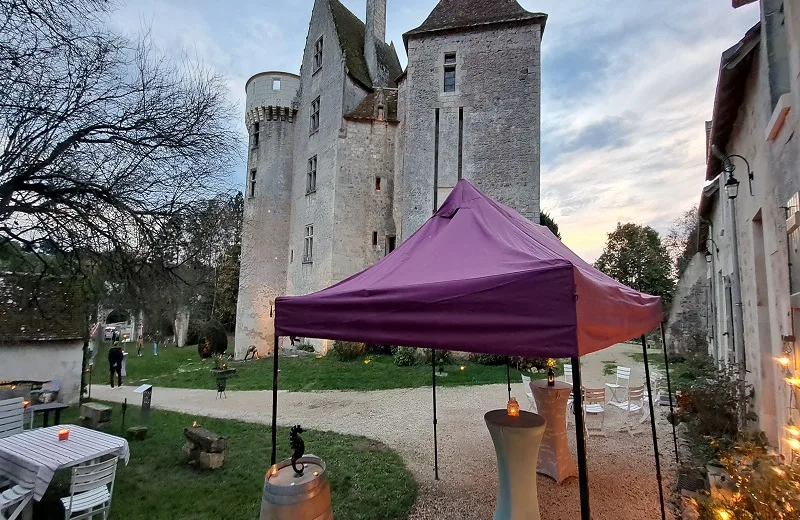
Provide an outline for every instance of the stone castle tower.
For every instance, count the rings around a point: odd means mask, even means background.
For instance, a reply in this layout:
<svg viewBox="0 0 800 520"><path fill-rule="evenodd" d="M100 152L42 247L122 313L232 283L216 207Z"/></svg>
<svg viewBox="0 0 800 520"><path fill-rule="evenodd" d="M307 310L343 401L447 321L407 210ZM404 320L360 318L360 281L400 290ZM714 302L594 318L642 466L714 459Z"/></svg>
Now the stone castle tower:
<svg viewBox="0 0 800 520"><path fill-rule="evenodd" d="M283 294L310 294L373 265L421 226L461 178L467 178L486 193L534 220L539 216L540 73L540 43L547 15L527 12L514 0L441 0L421 26L403 35L409 63L403 72L394 45L385 43L386 0L367 0L364 23L337 0L315 0L299 76L284 72L265 72L248 79L245 123L250 134L235 352L238 359L254 344L263 354L272 350L274 299Z"/></svg>

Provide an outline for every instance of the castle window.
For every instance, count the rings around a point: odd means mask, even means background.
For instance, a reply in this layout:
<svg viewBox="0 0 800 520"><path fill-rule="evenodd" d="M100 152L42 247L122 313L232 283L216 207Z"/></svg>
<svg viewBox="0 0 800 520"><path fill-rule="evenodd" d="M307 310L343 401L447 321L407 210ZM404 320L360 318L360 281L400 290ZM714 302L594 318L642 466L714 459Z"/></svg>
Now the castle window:
<svg viewBox="0 0 800 520"><path fill-rule="evenodd" d="M386 244L385 254L387 255L396 249L396 237L394 236L387 235L385 240L386 240L385 246Z"/></svg>
<svg viewBox="0 0 800 520"><path fill-rule="evenodd" d="M315 43L314 47L313 64L313 71L315 72L321 68L323 63L323 37L321 36Z"/></svg>
<svg viewBox="0 0 800 520"><path fill-rule="evenodd" d="M372 244L373 246L377 246L378 240L378 232L376 231L374 231L372 237Z"/></svg>
<svg viewBox="0 0 800 520"><path fill-rule="evenodd" d="M313 225L307 225L305 228L304 246L303 255L303 263L313 263L313 236L314 230Z"/></svg>
<svg viewBox="0 0 800 520"><path fill-rule="evenodd" d="M376 191L380 191L381 189L381 177L376 177L375 180L375 189Z"/></svg>
<svg viewBox="0 0 800 520"><path fill-rule="evenodd" d="M310 133L313 134L319 130L320 118L320 98L318 97L313 101L311 106L310 127Z"/></svg>
<svg viewBox="0 0 800 520"><path fill-rule="evenodd" d="M293 263L293 249L291 249L290 252L290 263Z"/></svg>
<svg viewBox="0 0 800 520"><path fill-rule="evenodd" d="M279 91L281 88L281 79L279 78L273 78L272 83L272 90L275 91Z"/></svg>
<svg viewBox="0 0 800 520"><path fill-rule="evenodd" d="M250 172L249 180L248 195L252 199L255 195L256 179L257 170L253 168Z"/></svg>
<svg viewBox="0 0 800 520"><path fill-rule="evenodd" d="M446 53L444 56L444 92L455 92L456 82L456 53Z"/></svg>
<svg viewBox="0 0 800 520"><path fill-rule="evenodd" d="M259 140L260 126L259 122L255 122L253 126L252 144L252 148L257 148L259 144Z"/></svg>
<svg viewBox="0 0 800 520"><path fill-rule="evenodd" d="M316 192L317 163L317 155L308 160L307 168L306 189L306 195Z"/></svg>

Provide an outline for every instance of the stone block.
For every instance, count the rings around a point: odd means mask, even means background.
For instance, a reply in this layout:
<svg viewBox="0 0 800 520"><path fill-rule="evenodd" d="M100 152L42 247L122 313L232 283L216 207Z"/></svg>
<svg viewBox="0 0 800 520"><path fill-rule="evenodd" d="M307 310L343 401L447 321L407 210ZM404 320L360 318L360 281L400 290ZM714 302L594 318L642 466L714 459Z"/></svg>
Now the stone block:
<svg viewBox="0 0 800 520"><path fill-rule="evenodd" d="M226 438L200 427L190 427L184 429L184 435L188 441L200 447L204 452L213 453L221 453L227 448L227 442Z"/></svg>
<svg viewBox="0 0 800 520"><path fill-rule="evenodd" d="M126 437L130 440L144 440L146 437L149 429L145 426L134 426L127 429Z"/></svg>
<svg viewBox="0 0 800 520"><path fill-rule="evenodd" d="M189 462L193 462L197 460L199 456L200 450L196 445L191 442L186 442L182 448L182 453L185 461Z"/></svg>
<svg viewBox="0 0 800 520"><path fill-rule="evenodd" d="M80 416L83 418L88 419L90 423L97 424L110 421L112 414L112 407L98 403L91 402L80 405Z"/></svg>
<svg viewBox="0 0 800 520"><path fill-rule="evenodd" d="M214 470L222 467L224 462L224 453L214 453L200 452L197 461L198 464L201 468Z"/></svg>

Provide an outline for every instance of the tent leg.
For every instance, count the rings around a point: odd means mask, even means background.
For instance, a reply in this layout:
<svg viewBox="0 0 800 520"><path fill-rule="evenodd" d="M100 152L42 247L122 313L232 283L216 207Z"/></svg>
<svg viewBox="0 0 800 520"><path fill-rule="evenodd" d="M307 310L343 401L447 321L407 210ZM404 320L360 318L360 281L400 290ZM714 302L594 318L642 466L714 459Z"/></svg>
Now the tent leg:
<svg viewBox="0 0 800 520"><path fill-rule="evenodd" d="M665 508L662 483L662 479L660 467L660 460L654 411L649 366L647 354L647 345L644 333L641 338L645 368L646 382L648 393L648 397L653 444L656 468L656 474L658 483L660 503L661 513L662 520L666 520L665 512Z"/></svg>
<svg viewBox="0 0 800 520"><path fill-rule="evenodd" d="M511 390L510 369L510 357L506 358L507 375L508 397L509 402L511 399Z"/></svg>
<svg viewBox="0 0 800 520"><path fill-rule="evenodd" d="M583 411L580 358L574 356L571 360L573 371L573 405L575 417L578 466L581 512L581 520L590 520L589 490L588 483L588 471L586 453L586 446L585 431Z"/></svg>
<svg viewBox="0 0 800 520"><path fill-rule="evenodd" d="M436 349L431 349L432 371L432 387L433 409L433 422L434 444L434 462L435 480L439 480L438 467L438 447L437 424L437 414L436 391L436 363L435 359L436 353Z"/></svg>
<svg viewBox="0 0 800 520"><path fill-rule="evenodd" d="M276 464L277 446L277 402L278 380L278 342L279 338L276 334L274 337L273 360L273 386L272 391L273 395L272 412L272 428L271 433L272 439L271 462L272 465Z"/></svg>
<svg viewBox="0 0 800 520"><path fill-rule="evenodd" d="M662 322L660 326L664 353L666 375L667 381L667 387L669 399L670 415L670 422L672 427L676 464L680 465L675 422L675 418L673 406L672 391L669 367L668 355L666 343L664 326Z"/></svg>

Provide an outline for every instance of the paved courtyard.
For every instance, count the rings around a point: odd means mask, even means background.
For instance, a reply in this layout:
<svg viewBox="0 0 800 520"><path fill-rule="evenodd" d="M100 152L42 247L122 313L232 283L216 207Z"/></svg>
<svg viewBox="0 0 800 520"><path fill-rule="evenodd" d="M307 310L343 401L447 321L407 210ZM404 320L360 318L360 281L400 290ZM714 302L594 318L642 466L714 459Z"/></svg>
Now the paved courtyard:
<svg viewBox="0 0 800 520"><path fill-rule="evenodd" d="M362 435L382 441L400 454L420 484L420 495L410 519L487 519L493 516L497 478L494 450L482 416L488 410L505 407L507 396L505 384L437 389L440 481L433 480L432 398L430 388L403 389L365 392L279 392L278 422L282 425L298 424L318 430ZM589 437L588 456L592 515L595 520L646 520L659 518L658 493L649 423L641 424L641 432L633 436L619 431L623 413L611 406L606 414L606 437ZM228 399L218 400L214 390L154 388L153 407L174 411L269 424L271 420L271 391L228 392ZM538 476L539 500L543 520L573 520L579 518L578 479L569 479L559 486L547 477ZM584 358L584 385L598 386L614 377L603 375L604 360L633 367L633 385L644 380L644 367L625 354L642 350L634 345L622 344ZM671 485L674 463L670 425L662 418L659 423L658 434L666 490ZM130 387L114 390L105 386L93 385L92 396L102 400L138 402L141 397ZM512 392L525 410L527 402L521 382L512 382ZM574 433L570 433L569 440L575 454ZM315 446L306 446L312 454Z"/></svg>

